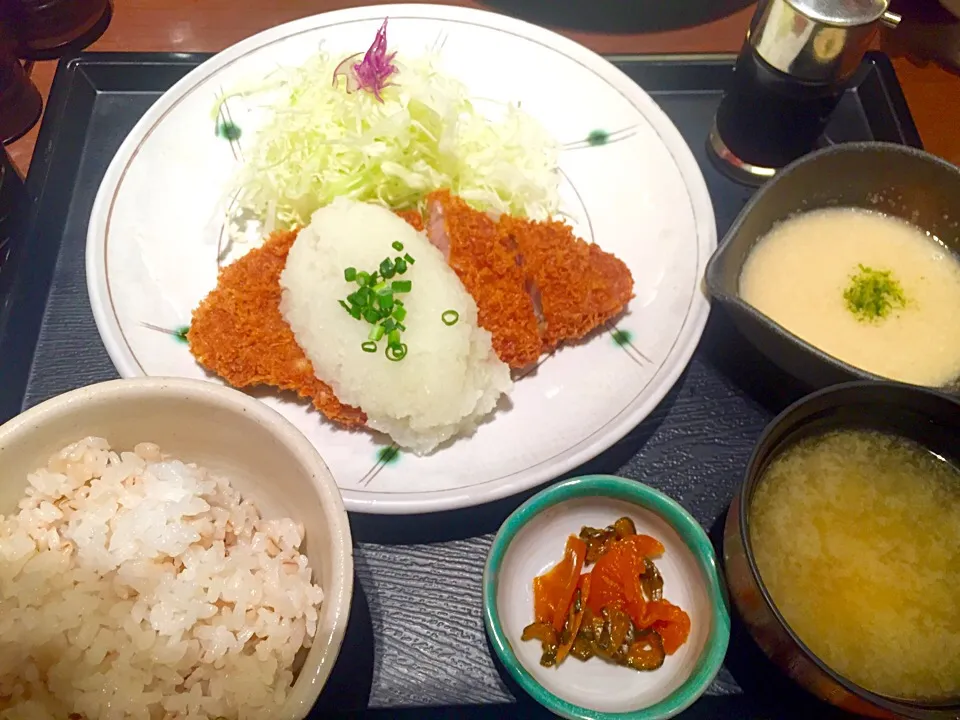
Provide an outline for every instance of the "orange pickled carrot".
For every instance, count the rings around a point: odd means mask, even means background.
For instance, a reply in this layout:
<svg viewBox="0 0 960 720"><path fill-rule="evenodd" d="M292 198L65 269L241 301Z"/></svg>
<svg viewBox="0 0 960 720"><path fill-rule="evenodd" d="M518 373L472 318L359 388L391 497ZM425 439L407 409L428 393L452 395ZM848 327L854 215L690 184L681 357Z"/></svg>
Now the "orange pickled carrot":
<svg viewBox="0 0 960 720"><path fill-rule="evenodd" d="M586 543L577 536L571 535L567 541L563 559L546 573L535 578L533 582L535 620L539 622L552 624L558 633L562 630L578 583L586 552Z"/></svg>
<svg viewBox="0 0 960 720"><path fill-rule="evenodd" d="M646 627L651 627L658 632L663 640L665 654L671 655L685 643L689 636L691 628L691 622L688 614L680 608L665 600L649 602L645 619Z"/></svg>

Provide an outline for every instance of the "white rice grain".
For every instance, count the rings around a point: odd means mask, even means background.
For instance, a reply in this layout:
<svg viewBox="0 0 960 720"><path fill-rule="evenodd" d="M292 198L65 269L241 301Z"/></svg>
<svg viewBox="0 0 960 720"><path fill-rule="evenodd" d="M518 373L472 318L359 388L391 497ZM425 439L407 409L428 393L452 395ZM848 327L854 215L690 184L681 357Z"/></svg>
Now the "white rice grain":
<svg viewBox="0 0 960 720"><path fill-rule="evenodd" d="M322 594L300 549L304 528L290 519L264 520L254 505L231 488L227 480L163 455L155 444L139 443L132 452L114 453L103 438L87 438L64 448L28 478L29 486L16 514L0 517L0 720L62 720L74 712L87 720L265 718L276 716L292 683L295 655L315 637Z"/></svg>

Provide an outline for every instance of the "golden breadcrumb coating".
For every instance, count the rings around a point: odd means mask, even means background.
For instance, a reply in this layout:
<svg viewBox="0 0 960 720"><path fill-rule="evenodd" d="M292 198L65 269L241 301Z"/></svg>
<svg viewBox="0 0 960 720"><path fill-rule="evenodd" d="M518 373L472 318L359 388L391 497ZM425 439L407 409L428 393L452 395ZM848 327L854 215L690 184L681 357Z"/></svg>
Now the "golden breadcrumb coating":
<svg viewBox="0 0 960 720"><path fill-rule="evenodd" d="M285 266L287 257L298 231L281 231L271 235L263 245L220 270L217 286L194 311L187 338L191 352L200 364L235 387L268 385L292 391L309 400L326 418L348 427L363 426L367 418L361 410L342 404L329 386L315 376L311 362L297 343L279 308L281 296L280 276Z"/></svg>
<svg viewBox="0 0 960 720"><path fill-rule="evenodd" d="M448 262L478 306L478 324L491 333L493 346L499 358L513 369L525 367L565 340L578 340L620 312L632 296L633 279L624 262L575 236L569 226L560 222L536 222L505 216L496 221L444 190L429 195L431 241L448 254ZM367 421L362 410L340 403L329 385L316 377L311 364L280 312L280 277L297 234L297 230L276 232L261 246L220 270L217 286L195 309L187 338L191 352L200 364L235 387L266 385L292 391L309 400L328 419L346 427L362 427ZM424 230L424 219L418 210L406 210L396 214L418 230Z"/></svg>
<svg viewBox="0 0 960 720"><path fill-rule="evenodd" d="M502 215L499 222L501 227L516 243L527 279L532 281L545 325L542 335L546 351L564 341L580 339L622 311L633 296L633 279L628 267L618 258L575 236L567 224L556 221L536 222Z"/></svg>
<svg viewBox="0 0 960 720"><path fill-rule="evenodd" d="M478 306L478 325L491 333L493 347L499 358L512 368L523 368L535 362L544 350L533 303L526 288L523 270L518 266L516 247L511 238L502 232L500 226L486 214L472 209L461 199L444 190L427 196L432 217L439 206L440 212L436 220L443 223L443 228L435 228L433 218L430 225L431 239L442 244L447 242L449 250L447 261ZM446 239L437 237L440 232L446 232Z"/></svg>

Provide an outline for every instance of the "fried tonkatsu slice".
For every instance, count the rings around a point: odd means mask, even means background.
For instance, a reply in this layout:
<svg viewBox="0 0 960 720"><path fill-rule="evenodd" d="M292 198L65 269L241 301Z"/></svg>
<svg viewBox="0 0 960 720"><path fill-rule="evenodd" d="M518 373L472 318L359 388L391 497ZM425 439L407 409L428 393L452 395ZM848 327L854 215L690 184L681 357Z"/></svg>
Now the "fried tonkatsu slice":
<svg viewBox="0 0 960 720"><path fill-rule="evenodd" d="M477 304L479 325L490 332L494 349L500 359L512 368L523 368L537 361L543 350L535 307L527 287L523 271L519 264L514 243L487 214L473 210L461 199L444 190L432 193L428 198L428 235L432 243L444 253L448 263Z"/></svg>
<svg viewBox="0 0 960 720"><path fill-rule="evenodd" d="M622 311L633 296L633 279L628 267L616 257L577 237L566 223L557 221L536 222L504 215L497 222L502 232L516 244L519 260L528 283L534 305L542 316L541 337L546 351L552 349L562 342L580 339Z"/></svg>
<svg viewBox="0 0 960 720"><path fill-rule="evenodd" d="M528 366L562 341L579 339L621 311L632 296L633 280L625 263L576 237L566 224L558 222L535 222L504 216L496 221L445 191L430 195L429 237L442 252L478 306L478 324L491 332L494 348L501 360L516 369ZM330 420L347 427L364 426L367 417L361 410L341 403L328 385L316 377L311 364L280 312L280 278L298 231L278 231L261 246L220 270L217 286L196 308L187 337L191 352L200 364L235 387L268 385L295 392L307 399ZM417 210L396 213L416 229L424 230L423 217Z"/></svg>
<svg viewBox="0 0 960 720"><path fill-rule="evenodd" d="M614 256L577 237L566 223L555 221L537 222L504 215L496 221L447 191L437 191L428 197L429 219L427 227L431 242L441 250L478 306L478 324L491 332L497 356L513 368L521 368L535 362L542 352L549 351L564 341L580 339L622 311L633 295L633 278L627 266Z"/></svg>
<svg viewBox="0 0 960 720"><path fill-rule="evenodd" d="M395 214L406 222L415 229L419 231L424 231L424 222L423 217L420 211L416 209L409 209L407 210L398 210L393 212Z"/></svg>
<svg viewBox="0 0 960 720"><path fill-rule="evenodd" d="M200 304L194 312L187 337L191 352L200 364L235 387L268 385L295 392L307 399L326 417L344 426L355 427L364 425L367 417L361 410L342 404L328 385L316 377L311 363L295 340L295 336L280 312L281 287L279 280L289 252L297 236L297 231L281 231L271 235L263 245L220 270L217 286Z"/></svg>

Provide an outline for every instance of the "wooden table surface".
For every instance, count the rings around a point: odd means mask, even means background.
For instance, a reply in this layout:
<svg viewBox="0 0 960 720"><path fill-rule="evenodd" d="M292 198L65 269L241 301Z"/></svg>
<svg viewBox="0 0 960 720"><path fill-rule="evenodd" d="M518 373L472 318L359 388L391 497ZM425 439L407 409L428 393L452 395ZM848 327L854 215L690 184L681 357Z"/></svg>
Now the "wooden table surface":
<svg viewBox="0 0 960 720"><path fill-rule="evenodd" d="M88 49L102 51L150 51L211 52L220 50L256 32L293 19L335 9L370 4L371 0L115 0L114 18L104 35ZM636 12L619 7L616 14L634 14L634 22L622 32L588 32L561 27L553 28L600 53L652 53L737 52L752 14L746 0L494 0L482 1L445 2L524 16L539 13L548 19L561 16L565 7L570 14L583 14L584 9L635 2ZM931 63L922 68L901 56L893 58L897 72L926 149L960 165L960 78ZM644 3L685 3L676 24L686 21L698 23L677 29L654 28L648 32L633 32L639 27L651 28L656 23L644 22ZM16 166L26 173L38 134L36 128L8 148ZM32 77L46 98L56 67L54 61L36 64ZM700 18L720 15L718 8L735 8L726 16L699 23ZM915 6L932 0L904 0L903 5ZM886 42L885 47L898 54L901 50ZM596 23L588 19L578 27Z"/></svg>

